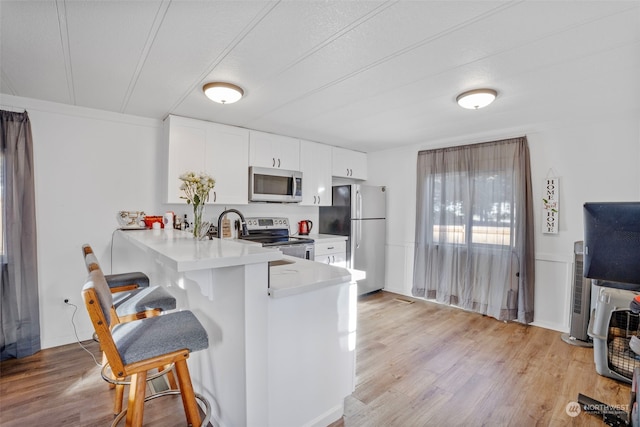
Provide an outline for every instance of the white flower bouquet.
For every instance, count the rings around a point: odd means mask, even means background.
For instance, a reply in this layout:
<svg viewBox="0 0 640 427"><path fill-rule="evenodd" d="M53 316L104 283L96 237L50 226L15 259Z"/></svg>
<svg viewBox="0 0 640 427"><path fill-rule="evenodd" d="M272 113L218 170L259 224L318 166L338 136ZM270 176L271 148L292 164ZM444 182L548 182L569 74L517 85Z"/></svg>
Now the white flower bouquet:
<svg viewBox="0 0 640 427"><path fill-rule="evenodd" d="M208 202L210 190L214 188L215 184L215 181L212 177L205 173L196 174L196 173L190 171L182 174L178 177L182 182L180 189L186 194L180 198L186 199L188 204L193 204L194 207Z"/></svg>
<svg viewBox="0 0 640 427"><path fill-rule="evenodd" d="M205 204L209 199L209 194L215 185L215 181L212 177L205 173L196 174L190 171L182 174L178 177L182 182L180 189L185 195L180 197L187 200L187 204L193 205L194 212L193 233L194 237L198 239L203 238L208 230L210 224L202 222L202 218Z"/></svg>

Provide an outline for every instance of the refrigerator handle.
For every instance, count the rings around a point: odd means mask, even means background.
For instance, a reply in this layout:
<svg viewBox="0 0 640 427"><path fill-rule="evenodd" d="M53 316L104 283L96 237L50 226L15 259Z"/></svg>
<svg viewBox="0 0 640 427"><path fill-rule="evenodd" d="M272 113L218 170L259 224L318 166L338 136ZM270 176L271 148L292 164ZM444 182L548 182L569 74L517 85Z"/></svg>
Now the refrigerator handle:
<svg viewBox="0 0 640 427"><path fill-rule="evenodd" d="M353 227L353 231L352 234L353 240L352 244L354 247L354 249L358 249L360 244L359 237L360 232L359 234L360 220L356 221L355 220L355 224L352 223Z"/></svg>
<svg viewBox="0 0 640 427"><path fill-rule="evenodd" d="M356 192L356 216L358 220L354 231L356 235L355 238L355 244L356 248L360 248L361 239L362 223L362 195L358 189Z"/></svg>

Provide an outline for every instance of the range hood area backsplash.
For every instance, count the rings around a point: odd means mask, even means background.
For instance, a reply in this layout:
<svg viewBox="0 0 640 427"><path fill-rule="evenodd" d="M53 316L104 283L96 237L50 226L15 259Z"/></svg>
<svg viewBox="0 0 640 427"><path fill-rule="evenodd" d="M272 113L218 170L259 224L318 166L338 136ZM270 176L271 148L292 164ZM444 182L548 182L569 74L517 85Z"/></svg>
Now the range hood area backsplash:
<svg viewBox="0 0 640 427"><path fill-rule="evenodd" d="M319 208L316 206L300 205L299 203L250 203L243 205L216 205L206 204L205 213L203 220L212 222L216 225L219 214L230 207L239 210L246 217L286 217L289 221L291 235L296 235L298 222L304 220L310 220L315 224L311 234L317 234L318 230L315 227L319 222ZM167 211L172 211L182 219L186 213L189 221L191 222L193 218L193 208L185 203L178 204L163 204L161 210L156 212L145 211L147 215L163 215ZM354 180L333 177L332 181L332 185L339 185L352 184ZM140 207L135 206L124 208L139 211ZM236 220L235 215L230 215L230 220Z"/></svg>
<svg viewBox="0 0 640 427"><path fill-rule="evenodd" d="M315 226L318 222L319 208L316 206L301 206L297 204L265 203L250 203L246 205L206 205L205 212L203 220L217 223L218 216L226 209L233 208L238 210L246 217L283 217L288 218L290 225L290 231L291 235L296 234L298 222L304 220L310 220L314 223L314 228L312 234L317 232ZM167 204L163 205L163 211L159 212L145 212L149 215L162 215L167 211L172 211L178 216L183 218L185 213L190 223L193 219L193 208L185 203L180 205L172 204ZM231 213L228 218L233 222L238 217Z"/></svg>

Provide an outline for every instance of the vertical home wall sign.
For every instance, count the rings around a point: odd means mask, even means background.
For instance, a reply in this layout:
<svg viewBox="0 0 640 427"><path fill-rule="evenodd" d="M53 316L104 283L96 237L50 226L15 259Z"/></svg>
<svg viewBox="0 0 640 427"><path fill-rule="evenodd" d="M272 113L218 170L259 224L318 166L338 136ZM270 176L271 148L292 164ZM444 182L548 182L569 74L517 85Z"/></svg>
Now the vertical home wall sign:
<svg viewBox="0 0 640 427"><path fill-rule="evenodd" d="M543 223L542 225L543 233L548 234L558 234L559 208L559 179L556 177L548 177L544 179L543 192Z"/></svg>

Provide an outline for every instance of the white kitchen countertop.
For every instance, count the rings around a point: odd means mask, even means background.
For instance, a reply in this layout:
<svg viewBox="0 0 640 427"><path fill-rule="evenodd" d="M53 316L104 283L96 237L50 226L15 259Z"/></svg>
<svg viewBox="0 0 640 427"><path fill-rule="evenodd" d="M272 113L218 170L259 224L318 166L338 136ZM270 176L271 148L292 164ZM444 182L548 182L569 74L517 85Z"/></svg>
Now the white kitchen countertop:
<svg viewBox="0 0 640 427"><path fill-rule="evenodd" d="M179 272L235 266L273 261L281 259L283 255L280 251L229 239L195 240L189 232L170 229L146 230L119 230L120 235L125 239L146 252L154 258Z"/></svg>
<svg viewBox="0 0 640 427"><path fill-rule="evenodd" d="M230 239L194 240L189 232L170 229L146 230L118 230L119 236L146 252L154 259L180 272L226 267L285 260L292 263L270 267L270 285L269 294L275 298L284 297L303 293L328 286L351 282L353 272L353 281L362 278L362 272L349 270L326 264L284 255L276 249L265 248L253 242ZM344 240L345 236L320 235L336 241Z"/></svg>
<svg viewBox="0 0 640 427"><path fill-rule="evenodd" d="M352 278L351 272L347 269L289 256L284 256L282 260L293 262L290 264L279 265L270 267L270 285L269 294L275 298L290 296L310 291L328 286L351 282Z"/></svg>
<svg viewBox="0 0 640 427"><path fill-rule="evenodd" d="M321 243L326 243L346 241L347 237L347 236L338 235L324 234L311 234L306 237L308 237L316 242Z"/></svg>

